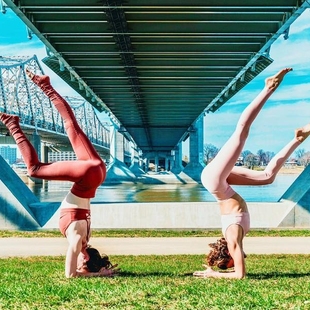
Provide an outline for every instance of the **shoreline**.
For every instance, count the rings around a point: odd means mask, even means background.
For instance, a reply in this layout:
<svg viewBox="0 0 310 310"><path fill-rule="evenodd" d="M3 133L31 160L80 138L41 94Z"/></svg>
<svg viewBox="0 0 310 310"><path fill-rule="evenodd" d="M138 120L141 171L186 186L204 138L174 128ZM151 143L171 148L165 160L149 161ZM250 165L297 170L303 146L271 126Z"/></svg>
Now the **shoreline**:
<svg viewBox="0 0 310 310"><path fill-rule="evenodd" d="M298 175L302 173L304 171L305 167L282 167L279 172L279 174L298 174Z"/></svg>

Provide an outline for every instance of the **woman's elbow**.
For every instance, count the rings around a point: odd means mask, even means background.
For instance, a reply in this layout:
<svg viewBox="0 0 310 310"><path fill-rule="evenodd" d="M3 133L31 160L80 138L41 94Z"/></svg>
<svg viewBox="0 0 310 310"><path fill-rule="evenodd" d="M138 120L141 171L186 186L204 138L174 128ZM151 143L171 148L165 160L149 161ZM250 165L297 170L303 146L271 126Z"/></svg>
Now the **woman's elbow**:
<svg viewBox="0 0 310 310"><path fill-rule="evenodd" d="M76 278L78 276L77 272L65 272L65 277L68 279L72 278Z"/></svg>

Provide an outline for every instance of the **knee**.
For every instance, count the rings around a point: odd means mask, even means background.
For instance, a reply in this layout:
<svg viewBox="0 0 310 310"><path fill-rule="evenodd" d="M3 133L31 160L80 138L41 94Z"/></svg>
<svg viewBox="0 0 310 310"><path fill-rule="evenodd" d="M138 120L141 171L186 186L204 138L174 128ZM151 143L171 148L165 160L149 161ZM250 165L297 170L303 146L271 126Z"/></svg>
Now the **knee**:
<svg viewBox="0 0 310 310"><path fill-rule="evenodd" d="M274 181L276 176L274 175L272 175L266 174L266 185L272 184Z"/></svg>
<svg viewBox="0 0 310 310"><path fill-rule="evenodd" d="M38 165L34 165L30 167L27 167L27 175L30 177L37 177L37 173L39 169L39 166Z"/></svg>
<svg viewBox="0 0 310 310"><path fill-rule="evenodd" d="M276 177L276 175L269 172L270 171L265 170L264 172L264 176L263 180L262 185L268 185L273 183Z"/></svg>
<svg viewBox="0 0 310 310"><path fill-rule="evenodd" d="M215 183L216 178L212 175L212 173L211 169L207 169L207 166L203 171L201 175L201 180L202 184L208 191L212 193L213 192L218 190L218 185L216 181Z"/></svg>

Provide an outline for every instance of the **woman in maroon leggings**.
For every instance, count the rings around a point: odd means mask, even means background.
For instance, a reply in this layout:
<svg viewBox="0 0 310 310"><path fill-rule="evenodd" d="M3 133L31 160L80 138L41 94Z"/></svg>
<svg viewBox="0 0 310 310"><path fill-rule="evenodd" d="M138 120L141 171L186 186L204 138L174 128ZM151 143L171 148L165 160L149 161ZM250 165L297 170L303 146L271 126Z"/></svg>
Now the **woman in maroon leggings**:
<svg viewBox="0 0 310 310"><path fill-rule="evenodd" d="M48 76L37 76L27 70L27 74L34 83L39 86L42 90L52 102L62 117L64 122L65 129L74 151L77 157L77 161L64 161L49 163L41 163L34 148L22 131L19 124L19 117L15 115L9 115L4 113L0 113L0 119L8 129L13 138L14 138L26 164L29 176L42 179L51 180L60 180L73 182L73 186L62 202L60 208L60 216L59 227L61 232L67 239L69 244L66 257L65 273L66 277L85 276L109 276L117 272L116 266L109 265L109 268L102 268L92 273L84 266L90 258L87 250L90 236L90 199L94 197L96 190L103 182L106 176L106 166L83 131L78 124L71 108L69 105L50 84L50 80Z"/></svg>
<svg viewBox="0 0 310 310"><path fill-rule="evenodd" d="M215 198L219 204L221 216L223 238L216 243L210 244L211 251L207 258L206 270L194 272L194 276L199 277L230 278L243 278L246 272L245 267L245 255L243 251L243 239L250 228L250 217L246 203L242 197L234 191L231 185L262 185L271 184L282 166L295 149L310 135L310 124L295 130L295 135L288 143L270 162L264 171L255 171L241 167L234 166L243 148L249 133L250 127L267 100L278 87L286 74L293 69L287 68L282 70L272 77L266 79L265 86L258 96L248 105L241 115L235 130L232 135L224 145L216 156L204 169L202 173L202 183L205 187ZM210 266L214 266L224 269L234 267L234 271L230 272L218 272L213 270Z"/></svg>

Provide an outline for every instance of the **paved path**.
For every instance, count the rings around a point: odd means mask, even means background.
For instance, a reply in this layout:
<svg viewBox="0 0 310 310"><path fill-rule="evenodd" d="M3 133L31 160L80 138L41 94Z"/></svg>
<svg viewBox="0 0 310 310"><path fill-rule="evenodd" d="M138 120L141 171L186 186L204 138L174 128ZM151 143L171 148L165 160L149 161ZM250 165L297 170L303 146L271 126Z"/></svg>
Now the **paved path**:
<svg viewBox="0 0 310 310"><path fill-rule="evenodd" d="M159 255L186 254L192 255L197 254L204 254L209 251L208 243L214 242L217 239L213 237L193 237L181 238L177 237L175 238L91 238L91 245L97 248L101 253L105 253L109 255L150 255L154 254ZM6 257L51 256L66 255L67 241L65 238L0 238L0 257L4 258ZM248 237L244 239L244 249L247 254L310 254L310 237Z"/></svg>

